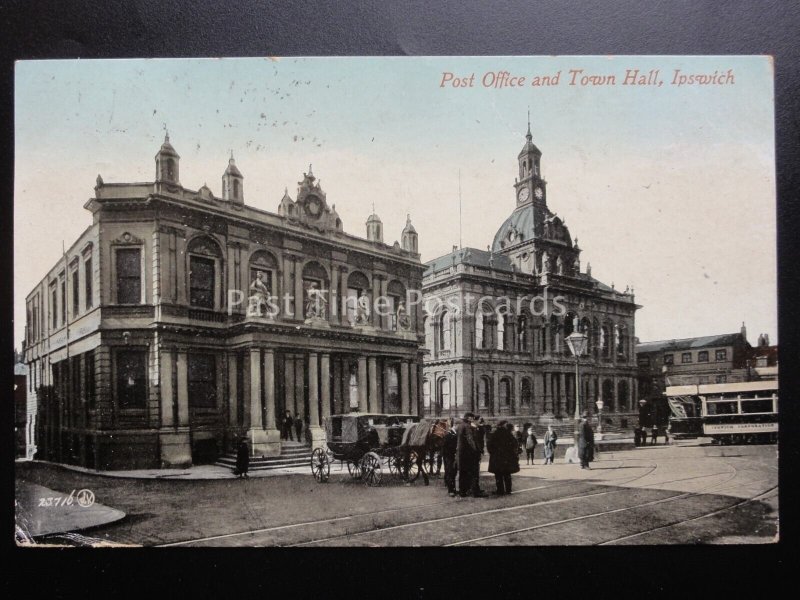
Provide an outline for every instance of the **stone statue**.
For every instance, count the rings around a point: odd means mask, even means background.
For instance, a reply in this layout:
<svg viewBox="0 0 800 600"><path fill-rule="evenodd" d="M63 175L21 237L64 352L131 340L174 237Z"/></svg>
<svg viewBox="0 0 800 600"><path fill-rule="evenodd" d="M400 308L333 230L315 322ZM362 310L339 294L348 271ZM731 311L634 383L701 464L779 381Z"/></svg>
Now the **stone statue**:
<svg viewBox="0 0 800 600"><path fill-rule="evenodd" d="M547 252L545 251L542 256L542 272L545 273L550 273L551 267L550 258Z"/></svg>
<svg viewBox="0 0 800 600"><path fill-rule="evenodd" d="M258 271L256 277L252 282L250 286L250 292L248 310L248 316L263 316L266 311L271 300L271 295L269 290L263 280L263 272Z"/></svg>
<svg viewBox="0 0 800 600"><path fill-rule="evenodd" d="M324 291L317 288L315 282L311 282L307 290L306 311L306 317L311 318L326 319L326 308L327 300L324 296Z"/></svg>
<svg viewBox="0 0 800 600"><path fill-rule="evenodd" d="M365 290L362 290L360 296L358 297L356 309L356 324L361 325L366 325L369 323L370 311L370 301Z"/></svg>
<svg viewBox="0 0 800 600"><path fill-rule="evenodd" d="M558 275L563 275L563 262L561 256L557 257L556 266L556 271Z"/></svg>
<svg viewBox="0 0 800 600"><path fill-rule="evenodd" d="M410 319L403 301L401 301L398 306L396 314L397 320L397 326L399 330L404 331L409 331L411 327Z"/></svg>
<svg viewBox="0 0 800 600"><path fill-rule="evenodd" d="M573 332L578 332L579 330L579 320L576 314L573 319Z"/></svg>
<svg viewBox="0 0 800 600"><path fill-rule="evenodd" d="M601 349L605 348L605 328L601 328L600 331L600 344L599 344Z"/></svg>
<svg viewBox="0 0 800 600"><path fill-rule="evenodd" d="M615 347L619 349L620 347L620 335L619 326L615 324L614 327L614 337Z"/></svg>

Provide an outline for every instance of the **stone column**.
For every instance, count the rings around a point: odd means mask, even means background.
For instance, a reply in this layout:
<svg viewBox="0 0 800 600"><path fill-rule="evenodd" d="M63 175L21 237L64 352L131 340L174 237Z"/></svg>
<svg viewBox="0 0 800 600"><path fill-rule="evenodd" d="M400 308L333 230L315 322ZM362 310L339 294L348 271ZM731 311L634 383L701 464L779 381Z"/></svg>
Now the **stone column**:
<svg viewBox="0 0 800 600"><path fill-rule="evenodd" d="M341 266L339 269L339 301L340 323L343 324L349 324L346 311L345 302L347 295L347 267Z"/></svg>
<svg viewBox="0 0 800 600"><path fill-rule="evenodd" d="M341 323L341 303L339 297L339 279L340 273L338 268L335 264L331 264L331 279L329 297L329 321L335 324Z"/></svg>
<svg viewBox="0 0 800 600"><path fill-rule="evenodd" d="M324 353L320 355L320 386L321 411L323 419L331 415L331 397L330 360L330 355L328 354Z"/></svg>
<svg viewBox="0 0 800 600"><path fill-rule="evenodd" d="M295 276L294 287L295 303L294 301L295 311L295 319L301 320L301 321L305 319L304 310L302 276L302 262L300 258L296 257L294 259L294 270Z"/></svg>
<svg viewBox="0 0 800 600"><path fill-rule="evenodd" d="M173 387L173 369L177 368L172 350L162 348L160 354L161 414L161 430L159 431L160 461L162 468L184 468L192 465L190 430L188 426L188 394L186 394L186 354L183 352L183 388L186 425L180 426L180 410L176 413L173 399L176 393ZM180 380L181 370L178 370L178 388L181 388ZM174 421L176 416L179 418L178 422Z"/></svg>
<svg viewBox="0 0 800 600"><path fill-rule="evenodd" d="M284 254L282 264L282 286L280 302L280 314L285 318L289 318L289 313L292 309L293 304L290 300L287 304L284 294L292 295L293 291L291 280L291 276L293 272L293 267L292 265L293 259L290 255Z"/></svg>
<svg viewBox="0 0 800 600"><path fill-rule="evenodd" d="M237 355L231 352L228 356L228 372L229 406L229 427L234 428L238 426L238 378Z"/></svg>
<svg viewBox="0 0 800 600"><path fill-rule="evenodd" d="M303 419L305 416L304 389L304 374L304 361L302 355L297 355L294 362L295 372L295 384L294 389L295 395L294 399L295 413L297 417Z"/></svg>
<svg viewBox="0 0 800 600"><path fill-rule="evenodd" d="M492 374L492 415L497 417L500 413L499 384L499 377L498 373L493 371Z"/></svg>
<svg viewBox="0 0 800 600"><path fill-rule="evenodd" d="M358 382L359 404L359 412L368 412L367 381L367 358L361 355L358 359Z"/></svg>
<svg viewBox="0 0 800 600"><path fill-rule="evenodd" d="M412 361L409 366L409 373L410 377L409 388L409 408L410 414L417 415L423 414L419 404L420 402L419 383L422 379L418 376L419 372L419 366L416 361Z"/></svg>
<svg viewBox="0 0 800 600"><path fill-rule="evenodd" d="M264 352L264 415L266 418L265 427L267 435L268 454L280 454L281 450L280 442L281 436L276 424L275 395L275 351L271 348L267 348Z"/></svg>
<svg viewBox="0 0 800 600"><path fill-rule="evenodd" d="M369 400L368 402L369 410L373 412L380 412L379 404L377 380L377 362L376 357L369 357L368 361L369 377Z"/></svg>
<svg viewBox="0 0 800 600"><path fill-rule="evenodd" d="M264 429L262 417L263 412L262 397L261 362L261 349L251 347L249 359L249 392L250 404L249 408L250 422L248 436L251 446L251 454L263 455L271 450L266 430Z"/></svg>
<svg viewBox="0 0 800 600"><path fill-rule="evenodd" d="M381 276L379 280L380 296L387 299L388 280L386 276ZM388 315L382 315L379 320L379 324L380 328L385 330L389 328L390 318Z"/></svg>
<svg viewBox="0 0 800 600"><path fill-rule="evenodd" d="M188 387L188 363L187 352L179 349L177 357L177 374L178 396L178 425L181 427L189 427Z"/></svg>
<svg viewBox="0 0 800 600"><path fill-rule="evenodd" d="M401 404L401 414L411 414L410 411L409 366L409 362L405 360L401 361L400 376Z"/></svg>
<svg viewBox="0 0 800 600"><path fill-rule="evenodd" d="M318 355L313 352L309 354L308 368L309 390L309 432L311 439L311 443L313 448L319 447L325 444L325 435L323 430L320 426L319 411L319 384Z"/></svg>

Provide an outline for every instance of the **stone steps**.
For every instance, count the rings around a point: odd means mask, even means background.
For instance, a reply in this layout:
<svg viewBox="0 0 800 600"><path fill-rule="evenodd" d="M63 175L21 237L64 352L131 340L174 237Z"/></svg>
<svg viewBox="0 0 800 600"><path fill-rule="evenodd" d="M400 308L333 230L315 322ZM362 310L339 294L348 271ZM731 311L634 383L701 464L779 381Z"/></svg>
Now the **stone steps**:
<svg viewBox="0 0 800 600"><path fill-rule="evenodd" d="M308 445L298 442L282 441L281 455L275 456L251 456L249 464L249 471L256 471L269 470L293 467L310 467L310 462L312 450ZM236 465L236 453L229 453L220 457L215 464L226 468L234 469Z"/></svg>

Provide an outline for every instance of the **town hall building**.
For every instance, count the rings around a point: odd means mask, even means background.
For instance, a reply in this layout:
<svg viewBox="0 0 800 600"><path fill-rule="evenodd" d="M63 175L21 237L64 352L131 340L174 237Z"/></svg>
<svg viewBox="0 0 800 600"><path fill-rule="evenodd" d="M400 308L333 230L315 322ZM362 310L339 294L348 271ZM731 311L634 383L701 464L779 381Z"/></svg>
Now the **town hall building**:
<svg viewBox="0 0 800 600"><path fill-rule="evenodd" d="M273 213L245 204L244 178L232 155L222 177L221 197L204 185L196 192L180 183L180 157L167 136L155 157L155 181L140 183L110 183L98 176L93 196L83 205L92 215L92 223L26 297L27 322L23 358L29 370L28 393L36 410L29 416L36 458L100 469L174 467L214 461L245 435L256 455L281 454L280 420L286 411L305 421L314 444L324 438L320 420L327 415L352 411L419 414L422 378L422 311L407 299L420 294L422 274L417 235L409 219L398 243L384 244L383 222L373 213L366 222L366 239L346 233L341 219L309 167L292 198L287 189ZM383 311L373 310L373 298L386 298Z"/></svg>
<svg viewBox="0 0 800 600"><path fill-rule="evenodd" d="M425 337L426 352L423 385L424 411L430 415L459 415L468 410L493 419L513 417L513 422L553 423L572 422L575 404L575 360L564 340L576 330L588 336L588 351L580 359L580 411L596 412L596 400L602 400L604 421L624 428L633 423L630 418L636 415L637 371L635 352L635 302L633 289L618 290L592 277L590 264L582 270L577 238L573 239L563 219L551 211L541 164L542 153L533 142L529 124L525 144L518 156L518 176L513 185L515 197L511 215L502 223L487 250L455 247L451 253L427 262L422 289L426 300Z"/></svg>

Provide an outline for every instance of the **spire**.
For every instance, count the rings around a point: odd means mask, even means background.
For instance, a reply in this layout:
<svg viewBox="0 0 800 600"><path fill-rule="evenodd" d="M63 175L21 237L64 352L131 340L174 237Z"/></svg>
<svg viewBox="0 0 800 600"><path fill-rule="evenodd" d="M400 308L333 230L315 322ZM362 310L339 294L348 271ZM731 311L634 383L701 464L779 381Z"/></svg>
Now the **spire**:
<svg viewBox="0 0 800 600"><path fill-rule="evenodd" d="M313 177L312 165L310 162L309 166L309 170L308 173L309 177Z"/></svg>
<svg viewBox="0 0 800 600"><path fill-rule="evenodd" d="M530 110L528 106L527 117L527 122L528 126L527 129L526 138L529 142L530 141L532 140L532 136L530 122Z"/></svg>

